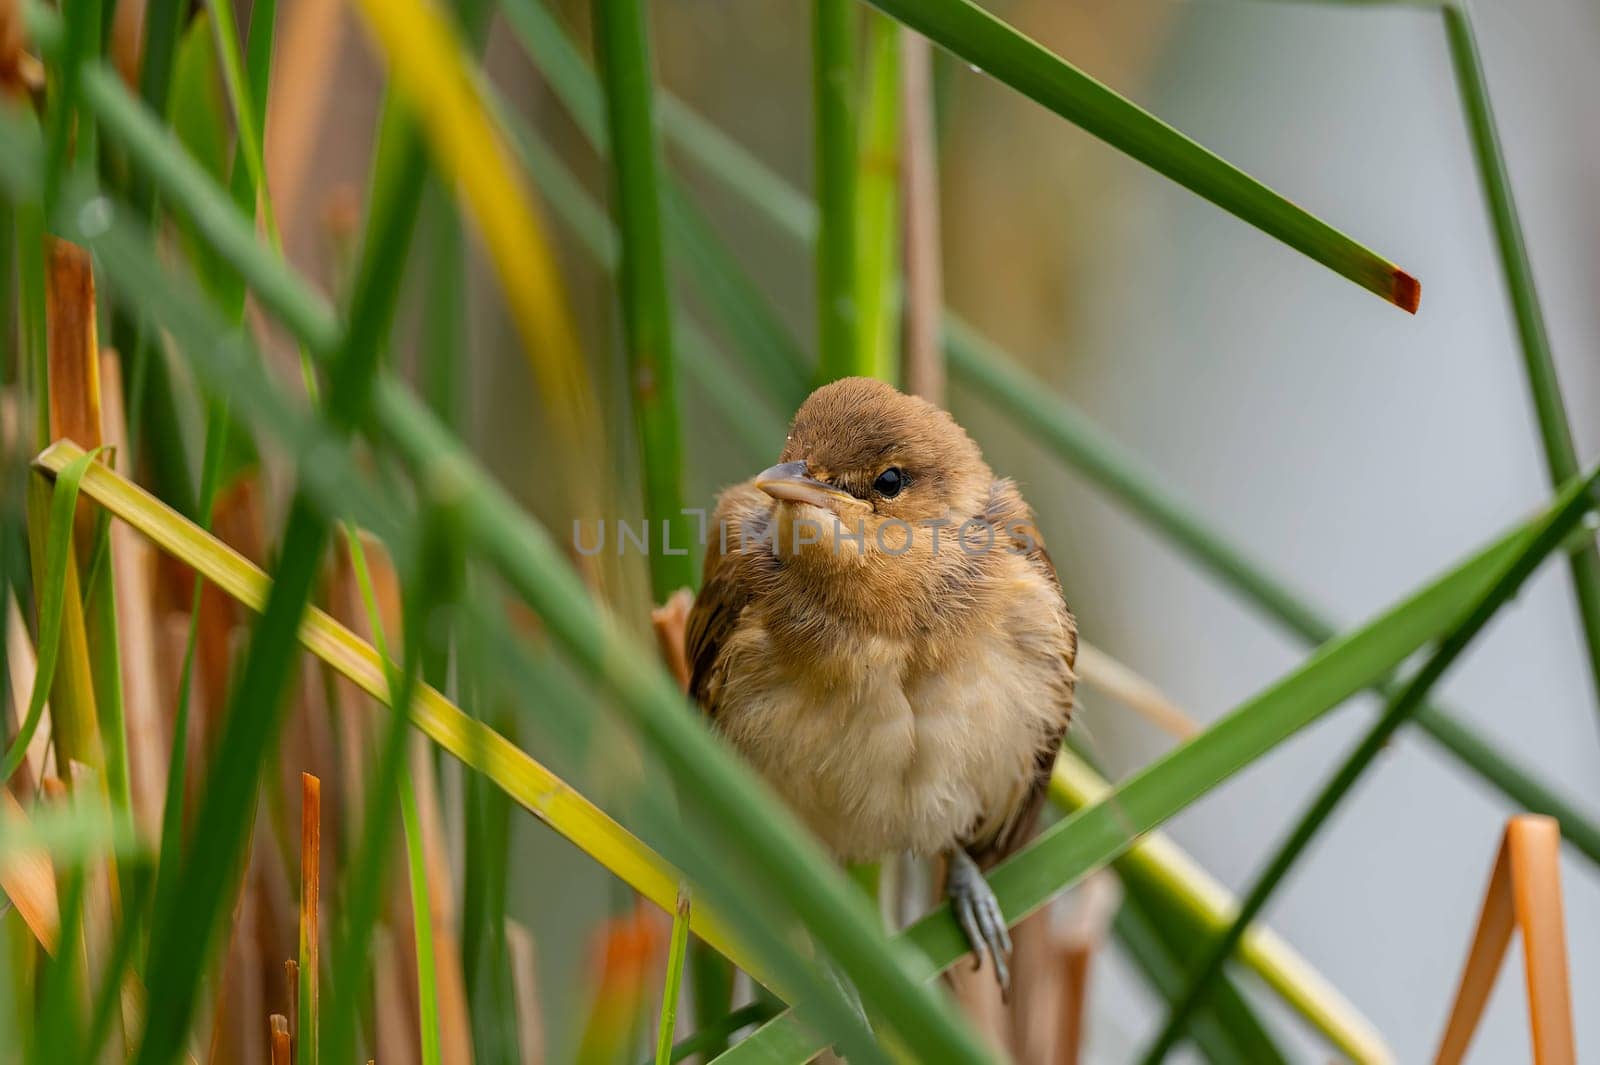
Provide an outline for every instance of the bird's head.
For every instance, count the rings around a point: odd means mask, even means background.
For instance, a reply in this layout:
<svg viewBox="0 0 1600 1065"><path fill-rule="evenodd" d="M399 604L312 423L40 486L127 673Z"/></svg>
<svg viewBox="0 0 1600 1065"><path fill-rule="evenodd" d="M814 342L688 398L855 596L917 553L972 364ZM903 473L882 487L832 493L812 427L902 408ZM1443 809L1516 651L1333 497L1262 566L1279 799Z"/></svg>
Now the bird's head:
<svg viewBox="0 0 1600 1065"><path fill-rule="evenodd" d="M838 565L851 569L864 560L891 558L926 560L935 550L935 540L950 544L963 523L982 514L994 478L975 444L949 414L932 404L870 378L844 378L817 389L796 413L779 463L756 476L755 485L776 500L774 546L782 554L818 560L835 559Z"/></svg>

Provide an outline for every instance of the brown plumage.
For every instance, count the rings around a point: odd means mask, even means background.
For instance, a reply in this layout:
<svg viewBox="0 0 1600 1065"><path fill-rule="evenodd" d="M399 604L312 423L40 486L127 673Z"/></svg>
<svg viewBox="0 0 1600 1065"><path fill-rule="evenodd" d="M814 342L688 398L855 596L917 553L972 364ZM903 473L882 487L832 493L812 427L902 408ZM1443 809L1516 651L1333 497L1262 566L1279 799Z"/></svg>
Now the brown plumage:
<svg viewBox="0 0 1600 1065"><path fill-rule="evenodd" d="M994 477L975 444L945 411L880 382L852 377L820 388L799 408L778 465L722 493L711 528L702 589L687 624L690 691L726 736L842 861L877 860L902 850L951 858L950 892L973 945L993 958L1003 984L1009 940L979 870L1015 850L1032 829L1073 703L1076 626L1029 510L1012 482Z"/></svg>

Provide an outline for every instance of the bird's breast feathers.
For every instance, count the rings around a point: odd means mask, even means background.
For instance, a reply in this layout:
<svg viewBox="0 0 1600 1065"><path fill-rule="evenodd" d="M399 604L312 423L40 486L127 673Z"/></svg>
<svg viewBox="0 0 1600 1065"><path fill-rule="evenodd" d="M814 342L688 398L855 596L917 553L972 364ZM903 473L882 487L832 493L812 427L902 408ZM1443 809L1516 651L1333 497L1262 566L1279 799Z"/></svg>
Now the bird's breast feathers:
<svg viewBox="0 0 1600 1065"><path fill-rule="evenodd" d="M1041 750L1053 750L1070 710L1073 681L1068 657L1058 652L1071 641L1071 623L1052 584L1019 579L1007 620L932 652L924 641L868 635L854 639L845 653L797 659L776 642L757 610L747 610L721 654L716 680L717 726L836 855L847 861L875 860L902 849L925 855L993 837L1021 810L1036 780Z"/></svg>

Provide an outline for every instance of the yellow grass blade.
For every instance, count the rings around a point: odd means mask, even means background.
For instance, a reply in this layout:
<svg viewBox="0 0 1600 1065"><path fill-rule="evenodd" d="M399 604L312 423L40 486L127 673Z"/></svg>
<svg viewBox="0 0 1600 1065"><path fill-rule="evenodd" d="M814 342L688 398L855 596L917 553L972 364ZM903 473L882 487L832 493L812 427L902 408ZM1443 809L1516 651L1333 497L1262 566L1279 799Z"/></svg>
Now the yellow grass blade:
<svg viewBox="0 0 1600 1065"><path fill-rule="evenodd" d="M600 425L560 273L536 210L513 165L512 158L485 105L472 68L454 30L437 6L422 0L357 0L357 5L388 64L393 83L419 121L440 167L455 182L490 254L525 351L541 388L546 412L572 447L560 449L562 454L596 456L599 440L584 439Z"/></svg>
<svg viewBox="0 0 1600 1065"><path fill-rule="evenodd" d="M1251 926L1239 948L1240 959L1334 1045L1361 1065L1386 1065L1397 1060L1374 1027L1294 949L1270 929L1260 924ZM1150 877L1180 905L1219 934L1232 923L1238 903L1223 886L1164 835L1152 833L1142 838L1120 861L1144 866ZM1051 799L1069 812L1095 802L1112 792L1110 785L1070 751L1060 752L1050 784Z"/></svg>
<svg viewBox="0 0 1600 1065"><path fill-rule="evenodd" d="M535 815L664 911L674 911L682 875L669 863L560 778L494 730L468 716L436 690L420 683L409 713L413 724L446 751L485 776ZM252 563L142 489L101 464L91 463L79 491L153 541L159 547L251 610L260 612L266 604L271 578ZM301 624L300 641L307 649L372 696L387 704L389 696L383 665L374 649L317 607L308 607ZM695 906L690 929L759 980L763 971L731 938L704 904ZM54 475L83 453L69 441L58 441L39 455L34 464Z"/></svg>

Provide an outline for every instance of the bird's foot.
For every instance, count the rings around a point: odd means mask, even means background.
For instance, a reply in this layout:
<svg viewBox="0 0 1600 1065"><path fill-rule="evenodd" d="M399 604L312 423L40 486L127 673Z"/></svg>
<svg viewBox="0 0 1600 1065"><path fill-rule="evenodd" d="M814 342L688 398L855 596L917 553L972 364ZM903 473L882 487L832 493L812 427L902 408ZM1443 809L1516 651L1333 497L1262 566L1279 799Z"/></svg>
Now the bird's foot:
<svg viewBox="0 0 1600 1065"><path fill-rule="evenodd" d="M1010 981L1009 959L1012 951L1012 942L997 900L990 886L973 860L965 851L957 850L950 854L946 891L957 919L974 953L974 969L981 968L985 955L994 963L995 974L1003 995L1009 995Z"/></svg>

